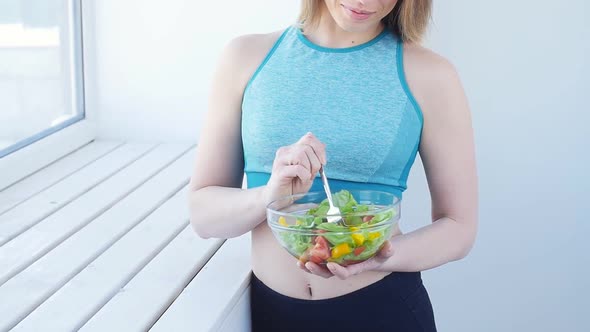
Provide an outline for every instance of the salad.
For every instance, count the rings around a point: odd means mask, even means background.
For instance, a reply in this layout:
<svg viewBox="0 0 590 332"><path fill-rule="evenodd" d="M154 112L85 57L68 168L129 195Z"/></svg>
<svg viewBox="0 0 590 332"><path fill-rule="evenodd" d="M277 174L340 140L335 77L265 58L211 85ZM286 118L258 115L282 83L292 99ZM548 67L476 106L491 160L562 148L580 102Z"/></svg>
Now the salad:
<svg viewBox="0 0 590 332"><path fill-rule="evenodd" d="M290 225L283 216L279 217L278 222L284 229L278 231L279 237L288 251L303 263L310 261L322 265L332 261L345 266L363 261L375 255L391 234L393 223L387 222L397 214L393 208L384 210L381 206L359 204L349 191L343 190L333 194L334 204L339 207L344 224L328 223L325 216L329 208L327 199L323 200L320 204L297 217L296 222ZM371 211L377 212L373 215Z"/></svg>

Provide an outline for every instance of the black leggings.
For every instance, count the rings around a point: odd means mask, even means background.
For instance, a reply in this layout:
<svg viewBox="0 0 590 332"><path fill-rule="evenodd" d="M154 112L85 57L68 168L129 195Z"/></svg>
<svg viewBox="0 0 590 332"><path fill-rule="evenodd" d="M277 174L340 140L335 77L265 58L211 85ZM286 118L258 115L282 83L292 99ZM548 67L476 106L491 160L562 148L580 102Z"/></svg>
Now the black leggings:
<svg viewBox="0 0 590 332"><path fill-rule="evenodd" d="M436 330L432 306L427 291L423 285L420 272L394 272L379 281L351 293L329 299L315 300L298 299L283 295L271 289L263 283L253 274L251 280L251 308L252 332L285 332L294 331L298 332L329 331L370 331L374 332L385 331L415 332L422 331L430 332Z"/></svg>

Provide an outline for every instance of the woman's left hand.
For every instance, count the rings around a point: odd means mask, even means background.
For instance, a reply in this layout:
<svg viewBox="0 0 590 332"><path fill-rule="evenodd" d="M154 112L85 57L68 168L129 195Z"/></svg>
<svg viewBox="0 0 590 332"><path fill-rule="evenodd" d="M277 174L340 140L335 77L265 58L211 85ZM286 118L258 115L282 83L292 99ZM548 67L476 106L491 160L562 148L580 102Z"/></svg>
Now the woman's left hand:
<svg viewBox="0 0 590 332"><path fill-rule="evenodd" d="M304 264L298 262L299 267L309 273L323 277L328 278L335 276L343 280L348 278L351 276L359 274L363 272L377 269L394 254L394 250L390 241L386 241L378 253L372 258L360 263L350 265L345 267L333 262L327 263L325 267L314 263L310 261Z"/></svg>

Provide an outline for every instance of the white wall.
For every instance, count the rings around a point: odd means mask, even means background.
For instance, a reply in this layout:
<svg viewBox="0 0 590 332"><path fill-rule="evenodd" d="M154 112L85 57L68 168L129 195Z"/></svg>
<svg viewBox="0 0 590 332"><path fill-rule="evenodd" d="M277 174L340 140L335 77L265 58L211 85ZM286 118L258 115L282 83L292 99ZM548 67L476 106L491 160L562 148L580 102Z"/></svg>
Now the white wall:
<svg viewBox="0 0 590 332"><path fill-rule="evenodd" d="M96 86L90 106L98 110L99 134L104 137L149 140L196 140L200 127L199 120L206 107L210 78L221 50L231 38L247 33L262 33L283 28L295 20L299 5L297 1L245 1L143 0L103 0L99 1L85 1L95 11L93 37L95 44L87 46L95 58L90 65L95 73L90 78Z"/></svg>
<svg viewBox="0 0 590 332"><path fill-rule="evenodd" d="M435 308L439 331L590 331L587 300L590 296L590 245L582 238L590 233L589 223L583 218L590 213L587 200L590 181L586 172L590 159L586 154L590 141L587 132L590 115L586 100L590 90L590 6L585 0L555 1L483 1L448 0L435 2L434 27L426 44L450 59L460 72L472 108L476 139L481 191L481 216L478 242L467 259L423 273ZM89 64L90 106L97 110L102 137L150 140L196 140L205 105L209 78L221 47L231 38L239 34L278 29L293 21L299 1L230 1L206 2L182 0L103 0L95 3L94 43L86 46L94 53ZM417 163L411 175L410 186L404 200L404 229L409 230L429 222L429 199L421 165Z"/></svg>

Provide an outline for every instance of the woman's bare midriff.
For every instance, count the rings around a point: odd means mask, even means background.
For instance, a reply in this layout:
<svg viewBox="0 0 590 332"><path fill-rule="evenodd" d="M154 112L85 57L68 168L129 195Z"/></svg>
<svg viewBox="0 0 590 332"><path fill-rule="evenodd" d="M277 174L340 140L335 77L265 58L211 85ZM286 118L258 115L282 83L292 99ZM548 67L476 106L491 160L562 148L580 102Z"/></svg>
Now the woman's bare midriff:
<svg viewBox="0 0 590 332"><path fill-rule="evenodd" d="M297 260L286 251L276 240L267 224L263 222L252 231L252 267L255 274L262 282L272 289L286 296L301 299L322 299L340 296L362 288L382 279L390 273L387 272L367 271L344 280L334 277L327 279L313 275L302 270L297 266ZM392 235L396 235L401 233L397 225Z"/></svg>

